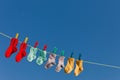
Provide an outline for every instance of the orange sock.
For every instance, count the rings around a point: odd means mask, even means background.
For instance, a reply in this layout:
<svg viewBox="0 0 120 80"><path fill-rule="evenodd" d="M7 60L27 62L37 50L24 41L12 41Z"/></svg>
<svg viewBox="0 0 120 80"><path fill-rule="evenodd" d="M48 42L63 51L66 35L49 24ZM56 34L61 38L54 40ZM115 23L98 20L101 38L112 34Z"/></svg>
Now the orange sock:
<svg viewBox="0 0 120 80"><path fill-rule="evenodd" d="M69 74L70 73L71 73L74 68L74 58L68 58L67 64L64 69L65 73Z"/></svg>
<svg viewBox="0 0 120 80"><path fill-rule="evenodd" d="M74 75L77 76L83 71L83 60L76 60L76 67L74 71Z"/></svg>

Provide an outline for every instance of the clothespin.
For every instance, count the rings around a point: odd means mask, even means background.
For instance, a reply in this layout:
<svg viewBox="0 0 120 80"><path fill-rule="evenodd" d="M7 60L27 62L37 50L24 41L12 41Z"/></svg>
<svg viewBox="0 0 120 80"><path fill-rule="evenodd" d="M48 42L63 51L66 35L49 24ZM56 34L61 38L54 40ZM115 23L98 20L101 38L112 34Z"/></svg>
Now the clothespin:
<svg viewBox="0 0 120 80"><path fill-rule="evenodd" d="M72 58L74 53L72 52L70 57Z"/></svg>
<svg viewBox="0 0 120 80"><path fill-rule="evenodd" d="M61 51L61 56L64 56L64 50Z"/></svg>
<svg viewBox="0 0 120 80"><path fill-rule="evenodd" d="M78 59L79 60L81 60L82 54L80 52Z"/></svg>
<svg viewBox="0 0 120 80"><path fill-rule="evenodd" d="M43 50L46 51L47 47L47 45L44 45L44 46Z"/></svg>
<svg viewBox="0 0 120 80"><path fill-rule="evenodd" d="M28 41L28 37L26 37L24 41L24 43L27 43Z"/></svg>
<svg viewBox="0 0 120 80"><path fill-rule="evenodd" d="M16 33L16 34L15 38L18 39L19 35L19 33Z"/></svg>
<svg viewBox="0 0 120 80"><path fill-rule="evenodd" d="M55 54L57 52L58 48L54 47L53 52Z"/></svg>
<svg viewBox="0 0 120 80"><path fill-rule="evenodd" d="M34 46L35 49L38 45L39 44L37 40Z"/></svg>

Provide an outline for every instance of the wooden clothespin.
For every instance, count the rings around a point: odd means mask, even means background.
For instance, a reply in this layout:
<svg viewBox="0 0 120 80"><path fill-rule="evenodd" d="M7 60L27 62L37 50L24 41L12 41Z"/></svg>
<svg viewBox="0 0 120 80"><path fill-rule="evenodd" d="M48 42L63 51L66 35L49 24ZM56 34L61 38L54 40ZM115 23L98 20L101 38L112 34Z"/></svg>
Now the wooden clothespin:
<svg viewBox="0 0 120 80"><path fill-rule="evenodd" d="M16 34L15 38L18 39L19 35L19 33L16 33Z"/></svg>
<svg viewBox="0 0 120 80"><path fill-rule="evenodd" d="M28 41L28 37L26 37L24 41L24 43L27 43Z"/></svg>

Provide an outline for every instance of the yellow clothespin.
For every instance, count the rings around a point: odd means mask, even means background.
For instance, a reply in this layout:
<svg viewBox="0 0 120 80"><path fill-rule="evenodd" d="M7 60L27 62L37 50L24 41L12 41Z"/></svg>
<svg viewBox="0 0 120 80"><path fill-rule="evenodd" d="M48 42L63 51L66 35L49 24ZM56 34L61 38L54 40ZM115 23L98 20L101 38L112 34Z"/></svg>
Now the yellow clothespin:
<svg viewBox="0 0 120 80"><path fill-rule="evenodd" d="M15 38L18 39L19 33L16 33L16 34Z"/></svg>
<svg viewBox="0 0 120 80"><path fill-rule="evenodd" d="M28 37L26 37L24 41L26 44L28 40Z"/></svg>

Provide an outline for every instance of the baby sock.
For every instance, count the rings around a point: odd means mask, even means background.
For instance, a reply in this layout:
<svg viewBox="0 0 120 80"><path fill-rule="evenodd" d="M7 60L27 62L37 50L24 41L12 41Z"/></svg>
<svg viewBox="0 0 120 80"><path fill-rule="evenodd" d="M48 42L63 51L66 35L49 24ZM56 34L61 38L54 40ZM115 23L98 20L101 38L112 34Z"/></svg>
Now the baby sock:
<svg viewBox="0 0 120 80"><path fill-rule="evenodd" d="M47 59L46 55L47 55L46 51L42 51L41 50L40 55L37 59L36 62L38 65L42 65L44 61L48 60Z"/></svg>
<svg viewBox="0 0 120 80"><path fill-rule="evenodd" d="M64 61L65 57L64 56L60 56L58 62L58 64L56 68L56 72L60 72L63 67L64 69Z"/></svg>
<svg viewBox="0 0 120 80"><path fill-rule="evenodd" d="M49 58L45 66L46 69L50 68L56 64L55 62L56 56L56 54L50 54Z"/></svg>
<svg viewBox="0 0 120 80"><path fill-rule="evenodd" d="M75 76L78 76L83 70L83 61L81 60L76 60L76 67L74 73Z"/></svg>
<svg viewBox="0 0 120 80"><path fill-rule="evenodd" d="M70 73L71 73L74 68L74 58L68 58L67 64L64 69L65 73L69 74Z"/></svg>
<svg viewBox="0 0 120 80"><path fill-rule="evenodd" d="M40 56L39 56L36 61L36 62L38 65L42 65L43 63L43 58Z"/></svg>
<svg viewBox="0 0 120 80"><path fill-rule="evenodd" d="M22 58L26 56L26 50L27 44L23 42L22 42L20 46L20 50L16 56L16 62L20 62Z"/></svg>
<svg viewBox="0 0 120 80"><path fill-rule="evenodd" d="M47 52L43 50L43 54L41 54L43 61L43 62L47 60Z"/></svg>
<svg viewBox="0 0 120 80"><path fill-rule="evenodd" d="M36 54L38 50L37 48L31 47L30 49L30 53L28 54L27 59L30 63L31 62L35 59L36 59Z"/></svg>
<svg viewBox="0 0 120 80"><path fill-rule="evenodd" d="M5 53L5 57L8 58L14 53L18 50L17 49L18 39L14 38L12 38L10 42L10 46L8 48Z"/></svg>

